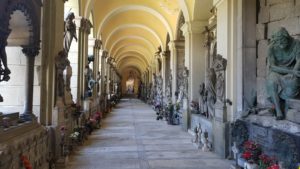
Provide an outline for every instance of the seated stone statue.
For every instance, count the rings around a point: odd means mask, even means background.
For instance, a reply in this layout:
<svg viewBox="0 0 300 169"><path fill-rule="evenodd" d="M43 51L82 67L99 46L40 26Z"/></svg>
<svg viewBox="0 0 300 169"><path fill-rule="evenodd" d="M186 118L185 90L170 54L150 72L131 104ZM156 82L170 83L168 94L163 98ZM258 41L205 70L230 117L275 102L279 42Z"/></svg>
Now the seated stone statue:
<svg viewBox="0 0 300 169"><path fill-rule="evenodd" d="M289 34L285 28L280 28L278 32L274 33L271 40L271 44L269 48L268 59L268 64L267 87L267 91L269 96L271 100L275 106L276 114L276 119L280 120L284 119L284 111L285 103L287 99L298 99L300 90L300 42L289 35Z"/></svg>

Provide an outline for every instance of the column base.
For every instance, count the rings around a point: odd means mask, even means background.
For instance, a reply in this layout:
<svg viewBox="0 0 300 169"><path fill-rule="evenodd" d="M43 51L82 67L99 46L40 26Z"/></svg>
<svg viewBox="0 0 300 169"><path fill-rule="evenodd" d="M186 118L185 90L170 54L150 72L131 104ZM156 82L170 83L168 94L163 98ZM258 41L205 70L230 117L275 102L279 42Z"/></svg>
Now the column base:
<svg viewBox="0 0 300 169"><path fill-rule="evenodd" d="M30 113L24 113L20 115L20 119L23 121L35 121L37 117L33 114L32 113L28 114Z"/></svg>

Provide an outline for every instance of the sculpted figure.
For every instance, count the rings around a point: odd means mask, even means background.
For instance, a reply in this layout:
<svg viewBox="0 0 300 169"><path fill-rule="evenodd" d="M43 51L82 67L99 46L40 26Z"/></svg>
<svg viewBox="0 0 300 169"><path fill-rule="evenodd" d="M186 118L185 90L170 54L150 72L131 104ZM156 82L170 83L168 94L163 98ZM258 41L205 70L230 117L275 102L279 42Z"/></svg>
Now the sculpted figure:
<svg viewBox="0 0 300 169"><path fill-rule="evenodd" d="M220 101L220 102L224 102L225 100L225 72L227 64L227 60L222 57L222 55L217 54L213 64L213 67L216 74L216 82L215 86L216 94L216 99Z"/></svg>
<svg viewBox="0 0 300 169"><path fill-rule="evenodd" d="M55 58L56 70L57 89L57 92L58 96L62 96L64 95L65 83L64 79L64 75L63 73L67 66L71 64L70 63L67 57L67 53L63 50L59 52L57 57Z"/></svg>
<svg viewBox="0 0 300 169"><path fill-rule="evenodd" d="M171 103L172 91L171 93L172 87L172 75L169 75L169 80L168 84L166 88L166 101L167 103Z"/></svg>
<svg viewBox="0 0 300 169"><path fill-rule="evenodd" d="M275 106L276 114L276 119L279 120L285 119L284 118L283 108L287 99L298 99L300 90L300 41L293 38L289 34L285 28L280 28L278 32L274 33L272 37L267 60L268 60L267 90L268 94L272 101Z"/></svg>
<svg viewBox="0 0 300 169"><path fill-rule="evenodd" d="M7 38L8 34L10 33L3 30L1 28L0 31L1 34L5 34L5 36L0 36L0 82L3 81L8 81L10 78L9 74L11 73L10 69L8 68L7 61L7 55L5 49L5 48L7 44ZM7 36L6 35L7 33Z"/></svg>
<svg viewBox="0 0 300 169"><path fill-rule="evenodd" d="M176 102L178 103L182 103L182 100L184 96L184 87L182 86L179 87L179 92L178 97Z"/></svg>
<svg viewBox="0 0 300 169"><path fill-rule="evenodd" d="M205 85L206 84L202 83L200 85L199 95L200 93L199 102L199 110L201 114L205 114L206 117L208 117L207 108L207 90L205 89Z"/></svg>
<svg viewBox="0 0 300 169"><path fill-rule="evenodd" d="M215 90L216 82L216 74L213 68L209 68L211 69L208 69L208 74L206 87L207 93L207 110L211 119L212 118L214 117L214 106L216 102L216 94Z"/></svg>
<svg viewBox="0 0 300 169"><path fill-rule="evenodd" d="M189 72L186 66L183 70L182 74L183 80L184 93L184 97L187 98L188 96L188 80Z"/></svg>
<svg viewBox="0 0 300 169"><path fill-rule="evenodd" d="M73 21L75 18L75 16L73 12L70 12L67 17L65 23L64 41L64 48L67 53L68 53L73 39L74 37L77 42L76 28L76 25L74 21Z"/></svg>

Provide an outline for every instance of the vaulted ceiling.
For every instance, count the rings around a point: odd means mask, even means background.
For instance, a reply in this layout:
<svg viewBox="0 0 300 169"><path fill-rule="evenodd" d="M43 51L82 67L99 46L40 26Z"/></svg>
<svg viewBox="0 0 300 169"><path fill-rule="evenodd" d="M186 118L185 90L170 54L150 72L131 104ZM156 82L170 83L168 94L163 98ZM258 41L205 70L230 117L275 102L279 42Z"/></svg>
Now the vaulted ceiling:
<svg viewBox="0 0 300 169"><path fill-rule="evenodd" d="M197 19L207 20L209 17L209 10L212 6L212 0L79 0L79 4L78 10L80 15L86 18L91 18L90 15L92 15L94 27L94 32L95 38L101 39L103 43L103 48L109 52L109 56L115 58L119 71L134 67L141 72L154 65L155 53L160 45L163 51L166 50L166 45L167 35L169 35L171 41L176 39L178 31L178 21L182 12L186 21ZM78 0L69 0L68 3L77 2Z"/></svg>

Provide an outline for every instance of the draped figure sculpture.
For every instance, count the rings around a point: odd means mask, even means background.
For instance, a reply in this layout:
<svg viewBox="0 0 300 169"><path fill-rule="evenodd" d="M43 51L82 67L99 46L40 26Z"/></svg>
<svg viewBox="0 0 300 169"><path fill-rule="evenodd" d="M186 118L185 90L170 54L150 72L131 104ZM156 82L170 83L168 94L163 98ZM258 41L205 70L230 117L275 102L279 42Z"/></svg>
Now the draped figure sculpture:
<svg viewBox="0 0 300 169"><path fill-rule="evenodd" d="M268 63L267 86L267 92L271 100L275 107L276 115L276 120L280 120L284 119L284 111L286 104L286 100L291 99L299 99L300 87L300 41L295 39L289 35L286 29L282 27L276 32L272 35L271 44L269 48L268 59L267 57Z"/></svg>
<svg viewBox="0 0 300 169"><path fill-rule="evenodd" d="M70 12L67 17L65 21L65 25L64 40L64 48L67 54L69 52L70 48L73 38L77 41L76 29L76 25L74 21L75 17L74 13L72 12Z"/></svg>

